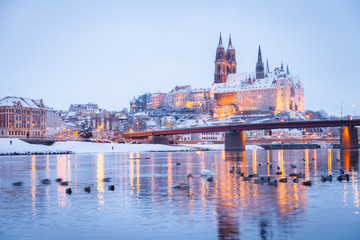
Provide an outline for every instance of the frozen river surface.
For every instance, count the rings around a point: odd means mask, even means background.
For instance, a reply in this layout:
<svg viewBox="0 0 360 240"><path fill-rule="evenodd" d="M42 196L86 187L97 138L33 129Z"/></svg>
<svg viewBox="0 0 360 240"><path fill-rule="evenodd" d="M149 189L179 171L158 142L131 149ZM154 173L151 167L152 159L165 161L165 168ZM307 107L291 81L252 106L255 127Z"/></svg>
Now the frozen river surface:
<svg viewBox="0 0 360 240"><path fill-rule="evenodd" d="M359 152L344 152L330 150L300 150L276 151L256 150L235 154L227 154L219 152L125 153L62 155L4 156L0 158L0 239L328 239L360 239ZM270 176L272 180L288 177L288 182L273 186L266 184L254 184L256 177L247 182L237 175L237 170L247 175ZM171 186L186 181L186 177L190 172L192 176L189 188L177 189ZM199 175L202 169L208 169L215 172L215 178L208 180ZM293 172L305 172L305 178L296 183L288 175ZM349 181L340 182L336 180L341 168L349 175ZM332 182L321 182L321 176L331 174L335 177ZM57 177L68 182L69 186L64 186L54 181ZM51 180L51 184L45 185L40 181L47 178ZM312 180L312 186L304 186L302 182ZM72 190L71 196L65 192L70 186ZM90 194L84 191L85 186L91 188ZM22 186L13 186L18 181L23 182ZM109 190L109 185L114 185L114 191ZM230 173L235 166L235 174ZM103 178L112 178L105 182Z"/></svg>

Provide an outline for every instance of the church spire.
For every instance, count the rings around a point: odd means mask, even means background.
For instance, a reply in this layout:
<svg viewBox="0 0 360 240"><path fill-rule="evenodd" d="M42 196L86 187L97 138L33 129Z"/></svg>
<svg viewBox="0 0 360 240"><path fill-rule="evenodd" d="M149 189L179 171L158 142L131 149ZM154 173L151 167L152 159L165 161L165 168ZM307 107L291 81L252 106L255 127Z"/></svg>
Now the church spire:
<svg viewBox="0 0 360 240"><path fill-rule="evenodd" d="M267 58L266 65L266 73L270 73L268 61L268 60Z"/></svg>
<svg viewBox="0 0 360 240"><path fill-rule="evenodd" d="M226 51L226 59L227 63L226 70L227 74L231 74L236 73L236 65L237 65L236 61L235 50L232 45L231 36L229 33L229 42L228 47Z"/></svg>
<svg viewBox="0 0 360 240"><path fill-rule="evenodd" d="M221 34L220 32L220 36L218 46L216 50L215 65L214 82L217 83L222 83L226 81L227 77L227 63L226 59L225 50L223 46Z"/></svg>
<svg viewBox="0 0 360 240"><path fill-rule="evenodd" d="M287 67L286 74L289 75L290 73L289 72L289 68L287 63Z"/></svg>
<svg viewBox="0 0 360 240"><path fill-rule="evenodd" d="M221 33L220 31L220 36L218 46L218 48L223 48L222 37L221 38Z"/></svg>
<svg viewBox="0 0 360 240"><path fill-rule="evenodd" d="M233 48L231 38L231 34L229 34L229 39L228 50L234 49Z"/></svg>
<svg viewBox="0 0 360 240"><path fill-rule="evenodd" d="M258 56L258 60L256 64L256 79L263 79L265 74L264 73L264 66L262 60L261 52L261 48L259 44Z"/></svg>
<svg viewBox="0 0 360 240"><path fill-rule="evenodd" d="M283 62L281 62L281 70L284 70L283 66Z"/></svg>
<svg viewBox="0 0 360 240"><path fill-rule="evenodd" d="M259 44L258 57L258 63L262 62L261 49L260 45Z"/></svg>

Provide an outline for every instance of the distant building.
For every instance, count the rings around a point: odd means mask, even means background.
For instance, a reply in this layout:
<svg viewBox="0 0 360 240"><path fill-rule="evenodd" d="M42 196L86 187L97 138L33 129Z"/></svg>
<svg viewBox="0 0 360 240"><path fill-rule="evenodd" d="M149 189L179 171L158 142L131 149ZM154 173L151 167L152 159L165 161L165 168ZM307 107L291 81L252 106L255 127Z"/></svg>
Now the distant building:
<svg viewBox="0 0 360 240"><path fill-rule="evenodd" d="M55 110L48 109L47 112L47 136L50 137L56 137L56 135L60 134L62 131L64 127L64 123L61 118L61 113Z"/></svg>
<svg viewBox="0 0 360 240"><path fill-rule="evenodd" d="M166 97L166 93L154 93L152 96L152 105L151 103L152 108L159 108L162 104L163 106L165 95Z"/></svg>
<svg viewBox="0 0 360 240"><path fill-rule="evenodd" d="M85 104L71 104L69 110L69 112L83 113L88 114L95 114L99 109L97 104L93 103L89 103Z"/></svg>
<svg viewBox="0 0 360 240"><path fill-rule="evenodd" d="M190 85L187 85L183 86L177 86L171 91L167 94L167 98L168 104L170 107L177 108L181 108L185 107L186 102L189 100L192 90Z"/></svg>
<svg viewBox="0 0 360 240"><path fill-rule="evenodd" d="M32 138L45 137L47 134L47 109L46 109L42 99L38 100L30 99L29 98L15 97L8 96L0 100L0 137L7 137Z"/></svg>

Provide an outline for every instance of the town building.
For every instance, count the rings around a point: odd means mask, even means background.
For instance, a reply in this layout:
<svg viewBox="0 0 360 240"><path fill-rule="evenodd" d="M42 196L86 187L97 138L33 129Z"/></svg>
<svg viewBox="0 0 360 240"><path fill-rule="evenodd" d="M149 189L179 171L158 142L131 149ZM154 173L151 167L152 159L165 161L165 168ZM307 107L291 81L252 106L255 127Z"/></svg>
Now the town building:
<svg viewBox="0 0 360 240"><path fill-rule="evenodd" d="M95 114L99 109L97 104L93 103L89 103L85 104L71 104L69 108L69 112L83 113L88 114Z"/></svg>
<svg viewBox="0 0 360 240"><path fill-rule="evenodd" d="M27 98L8 96L0 100L0 137L7 137L30 138L36 138L45 137L47 134L47 109L46 109L42 99L36 100Z"/></svg>
<svg viewBox="0 0 360 240"><path fill-rule="evenodd" d="M177 86L167 94L167 105L173 108L181 108L185 107L187 101L189 100L192 90L190 85L187 85L183 86Z"/></svg>
<svg viewBox="0 0 360 240"><path fill-rule="evenodd" d="M163 105L165 96L166 96L166 93L165 93L157 92L159 93L154 93L152 96L152 101L151 105L154 109L158 108Z"/></svg>

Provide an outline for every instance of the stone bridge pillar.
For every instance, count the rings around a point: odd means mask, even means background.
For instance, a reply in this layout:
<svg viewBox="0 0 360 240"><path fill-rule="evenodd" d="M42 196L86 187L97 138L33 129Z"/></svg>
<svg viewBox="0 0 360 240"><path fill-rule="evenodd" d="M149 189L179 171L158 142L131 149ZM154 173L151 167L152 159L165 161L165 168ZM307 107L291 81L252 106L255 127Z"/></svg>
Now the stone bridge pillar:
<svg viewBox="0 0 360 240"><path fill-rule="evenodd" d="M341 127L340 130L340 148L345 150L350 149L357 149L359 148L358 135L358 131L356 127L352 126L347 126L349 127Z"/></svg>
<svg viewBox="0 0 360 240"><path fill-rule="evenodd" d="M244 151L245 149L245 135L244 131L235 131L227 130L225 134L225 151Z"/></svg>
<svg viewBox="0 0 360 240"><path fill-rule="evenodd" d="M167 136L153 136L153 138L152 143L157 144L162 144L169 145L169 137Z"/></svg>

